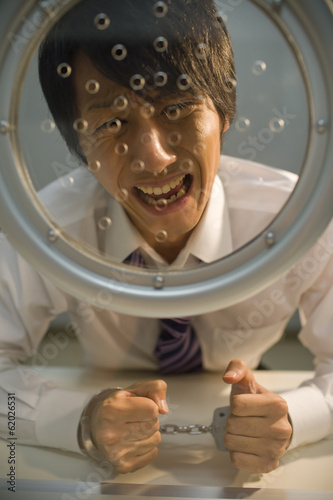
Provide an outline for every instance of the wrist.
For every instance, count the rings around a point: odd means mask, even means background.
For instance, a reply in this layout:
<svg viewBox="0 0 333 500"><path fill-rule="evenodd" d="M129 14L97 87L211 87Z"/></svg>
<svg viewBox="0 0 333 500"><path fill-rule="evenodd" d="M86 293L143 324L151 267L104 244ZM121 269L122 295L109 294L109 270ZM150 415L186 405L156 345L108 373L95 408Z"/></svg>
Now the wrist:
<svg viewBox="0 0 333 500"><path fill-rule="evenodd" d="M78 428L78 442L81 450L84 454L97 461L101 461L106 460L104 453L98 449L93 440L91 430L91 426L92 416L94 411L97 407L100 404L107 398L112 396L117 391L122 389L118 387L103 390L93 396L89 401L82 412Z"/></svg>

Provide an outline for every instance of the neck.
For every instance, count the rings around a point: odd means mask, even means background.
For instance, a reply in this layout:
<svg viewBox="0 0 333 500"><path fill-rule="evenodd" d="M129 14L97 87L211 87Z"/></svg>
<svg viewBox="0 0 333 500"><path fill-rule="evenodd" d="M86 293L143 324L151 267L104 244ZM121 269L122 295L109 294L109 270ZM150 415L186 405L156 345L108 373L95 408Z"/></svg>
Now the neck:
<svg viewBox="0 0 333 500"><path fill-rule="evenodd" d="M184 234L170 236L166 235L165 240L164 237L163 230L159 236L151 232L144 226L143 226L133 219L129 213L127 215L133 224L143 237L148 244L158 253L170 264L176 259L180 252L185 246L191 234L193 229ZM160 235L160 241L158 240Z"/></svg>
<svg viewBox="0 0 333 500"><path fill-rule="evenodd" d="M145 238L148 244L158 253L170 264L176 259L180 252L185 246L189 238L190 234L191 233L184 235L180 238L178 238L173 241L168 240L161 242L157 242L155 237L149 238Z"/></svg>

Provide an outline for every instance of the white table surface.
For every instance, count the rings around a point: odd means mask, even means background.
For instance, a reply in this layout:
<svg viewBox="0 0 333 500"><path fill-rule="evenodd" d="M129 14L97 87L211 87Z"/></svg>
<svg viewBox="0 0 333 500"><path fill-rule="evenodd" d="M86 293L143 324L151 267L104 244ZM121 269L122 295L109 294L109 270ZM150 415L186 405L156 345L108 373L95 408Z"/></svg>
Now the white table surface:
<svg viewBox="0 0 333 500"><path fill-rule="evenodd" d="M193 435L163 436L158 459L143 469L127 475L113 475L109 467L102 468L84 457L75 454L48 448L42 448L16 445L17 478L15 494L6 491L6 475L9 471L7 442L0 439L0 499L26 500L53 499L69 500L87 498L97 499L114 498L173 498L242 498L288 500L333 500L333 440L326 440L290 451L282 458L279 468L267 475L256 475L235 469L230 462L228 453L217 451L211 434ZM164 378L168 384L168 402L170 410L169 415L161 417L161 423L174 423L184 426L191 423L210 425L214 408L228 404L229 387L222 382L222 375L218 373L205 373L194 375L170 376ZM152 374L142 373L121 373L89 372L76 368L51 367L43 369L43 374L53 380L61 387L92 392L118 385L125 387L136 381L152 379ZM279 371L257 371L256 376L259 383L276 392L292 389L311 376L311 372Z"/></svg>

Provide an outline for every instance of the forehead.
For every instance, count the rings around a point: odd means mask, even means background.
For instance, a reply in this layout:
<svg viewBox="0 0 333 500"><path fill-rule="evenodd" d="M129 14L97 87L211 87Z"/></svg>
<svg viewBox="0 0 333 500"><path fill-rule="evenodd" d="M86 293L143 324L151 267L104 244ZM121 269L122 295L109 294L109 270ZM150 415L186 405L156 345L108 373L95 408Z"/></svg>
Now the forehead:
<svg viewBox="0 0 333 500"><path fill-rule="evenodd" d="M141 101L142 103L147 101L161 104L171 98L172 99L190 96L202 97L194 89L181 90L176 87L169 91L163 93L155 89L142 93L137 93L130 89L130 85L127 87L121 85L109 78L98 70L94 65L90 59L84 52L80 51L75 58L73 66L73 82L76 101L76 110L85 113L92 109L104 108L106 103L112 104L115 98L121 95L130 95L132 100Z"/></svg>
<svg viewBox="0 0 333 500"><path fill-rule="evenodd" d="M109 99L114 95L115 96L121 94L123 89L122 87L105 76L93 65L89 57L82 52L79 52L74 60L73 71L73 82L77 108L81 111L87 112L90 107L98 100Z"/></svg>

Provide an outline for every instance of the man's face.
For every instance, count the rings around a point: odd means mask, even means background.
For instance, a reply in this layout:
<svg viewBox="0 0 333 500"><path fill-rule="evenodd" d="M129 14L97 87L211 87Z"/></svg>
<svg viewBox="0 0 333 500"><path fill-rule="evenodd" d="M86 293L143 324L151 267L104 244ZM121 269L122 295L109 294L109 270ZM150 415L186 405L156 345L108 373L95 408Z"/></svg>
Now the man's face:
<svg viewBox="0 0 333 500"><path fill-rule="evenodd" d="M119 201L134 224L148 242L157 250L160 243L181 248L202 216L211 192L214 178L218 168L220 153L221 121L216 109L208 98L195 97L187 91L181 90L175 95L147 101L137 96L134 92L111 81L99 72L85 55L79 54L74 69L76 97L76 126L80 143L91 169L105 190ZM90 82L92 81L98 82L98 87Z"/></svg>

